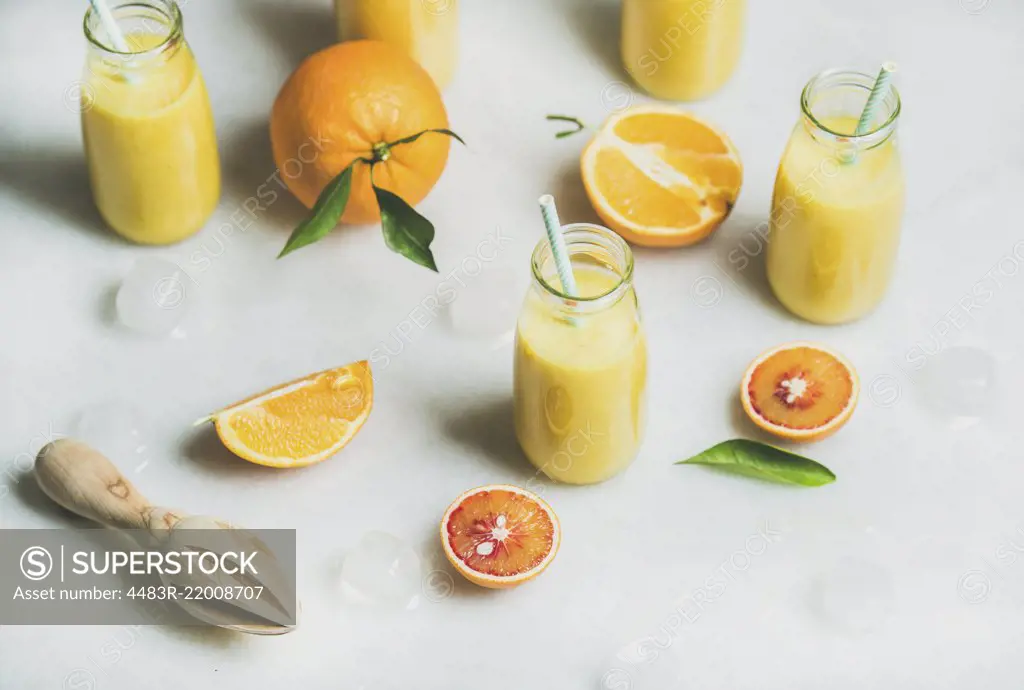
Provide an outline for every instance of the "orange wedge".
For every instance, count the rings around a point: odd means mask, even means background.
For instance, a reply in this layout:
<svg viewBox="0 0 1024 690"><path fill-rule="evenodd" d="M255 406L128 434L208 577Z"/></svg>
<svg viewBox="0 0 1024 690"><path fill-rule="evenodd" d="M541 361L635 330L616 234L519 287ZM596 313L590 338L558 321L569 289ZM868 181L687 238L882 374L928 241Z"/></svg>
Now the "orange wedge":
<svg viewBox="0 0 1024 690"><path fill-rule="evenodd" d="M691 115L660 104L634 107L610 117L582 154L581 169L584 185L594 209L606 224L630 242L645 246L684 246L703 240L728 217L739 195L743 177L743 168L737 150L726 135L709 123Z"/></svg>
<svg viewBox="0 0 1024 690"><path fill-rule="evenodd" d="M226 447L241 458L257 464L280 468L304 467L321 461L335 454L351 440L364 424L372 408L373 398L373 382L368 362L362 361L341 367L316 373L276 387L233 405L211 416L219 437Z"/></svg>
<svg viewBox="0 0 1024 690"><path fill-rule="evenodd" d="M762 354L747 369L741 385L741 399L744 410L754 423L764 430L792 441L804 442L818 440L832 434L845 424L855 409L859 394L859 381L853 366L841 355L821 345L804 342L796 342L777 347Z"/></svg>
<svg viewBox="0 0 1024 690"><path fill-rule="evenodd" d="M560 542L560 526L556 516L548 504L531 492L509 485L490 485L468 491L457 498L446 511L440 525L441 538L445 555L459 573L475 584L490 588L510 588L532 579L546 568L556 555Z"/></svg>

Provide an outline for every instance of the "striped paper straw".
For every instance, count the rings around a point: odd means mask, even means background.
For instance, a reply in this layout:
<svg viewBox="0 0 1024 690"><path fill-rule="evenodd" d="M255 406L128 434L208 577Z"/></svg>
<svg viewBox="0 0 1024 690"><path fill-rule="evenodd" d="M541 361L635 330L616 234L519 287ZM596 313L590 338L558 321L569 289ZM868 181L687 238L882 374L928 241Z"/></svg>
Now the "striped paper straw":
<svg viewBox="0 0 1024 690"><path fill-rule="evenodd" d="M99 17L101 22L108 37L116 50L121 53L127 53L132 52L112 13L104 0L89 0L92 7Z"/></svg>
<svg viewBox="0 0 1024 690"><path fill-rule="evenodd" d="M564 294L570 297L578 297L577 287L575 281L568 252L565 243L553 196L549 194L541 197L539 201L549 242Z"/></svg>
<svg viewBox="0 0 1024 690"><path fill-rule="evenodd" d="M855 136L861 136L870 131L870 127L877 114L880 106L888 94L893 74L897 68L891 61L882 65L861 115L855 131Z"/></svg>

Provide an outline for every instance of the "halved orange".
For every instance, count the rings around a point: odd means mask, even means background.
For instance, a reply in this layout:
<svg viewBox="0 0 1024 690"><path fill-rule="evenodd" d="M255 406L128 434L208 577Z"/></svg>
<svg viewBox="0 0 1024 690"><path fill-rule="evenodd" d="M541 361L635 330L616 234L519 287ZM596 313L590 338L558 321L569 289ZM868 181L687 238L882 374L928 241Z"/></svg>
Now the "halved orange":
<svg viewBox="0 0 1024 690"><path fill-rule="evenodd" d="M225 446L238 456L253 463L280 468L304 467L319 462L335 454L350 441L365 423L373 405L373 383L369 365L365 360L341 367L316 373L281 385L237 403L200 421L213 421L218 435Z"/></svg>
<svg viewBox="0 0 1024 690"><path fill-rule="evenodd" d="M550 564L558 550L561 536L558 519L548 504L533 493L511 485L490 485L466 491L447 508L440 526L442 544L446 556L459 573L475 584L490 588L510 588L532 579Z"/></svg>
<svg viewBox="0 0 1024 690"><path fill-rule="evenodd" d="M832 434L845 424L855 409L859 394L859 381L853 366L841 355L821 345L807 342L794 342L777 347L762 354L747 369L741 385L741 399L744 410L754 423L764 430L792 441L815 441Z"/></svg>
<svg viewBox="0 0 1024 690"><path fill-rule="evenodd" d="M646 105L631 108L610 117L582 154L581 169L584 185L594 209L606 224L630 242L646 246L681 246L693 244L705 238L727 218L735 204L742 185L743 169L738 152L727 135L711 124L691 114L663 105Z"/></svg>

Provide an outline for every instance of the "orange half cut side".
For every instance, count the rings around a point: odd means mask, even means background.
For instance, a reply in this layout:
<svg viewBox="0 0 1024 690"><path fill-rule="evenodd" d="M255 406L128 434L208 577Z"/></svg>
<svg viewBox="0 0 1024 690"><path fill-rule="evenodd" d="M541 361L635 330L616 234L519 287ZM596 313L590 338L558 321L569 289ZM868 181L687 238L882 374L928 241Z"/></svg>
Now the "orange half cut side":
<svg viewBox="0 0 1024 690"><path fill-rule="evenodd" d="M475 584L490 588L510 588L534 578L550 564L558 550L561 536L558 519L548 504L531 492L509 485L489 485L465 492L450 505L441 521L441 538L446 556L459 573Z"/></svg>
<svg viewBox="0 0 1024 690"><path fill-rule="evenodd" d="M762 354L747 369L741 385L741 401L746 414L762 429L792 441L815 441L832 434L846 423L855 409L859 394L859 381L853 366L840 354L821 345L807 342L796 342L777 347Z"/></svg>
<svg viewBox="0 0 1024 690"><path fill-rule="evenodd" d="M633 107L608 119L584 151L580 161L583 182L594 209L606 224L631 243L648 246L681 246L693 244L707 237L729 216L737 200L743 181L743 168L738 152L726 134L695 115L662 104Z"/></svg>

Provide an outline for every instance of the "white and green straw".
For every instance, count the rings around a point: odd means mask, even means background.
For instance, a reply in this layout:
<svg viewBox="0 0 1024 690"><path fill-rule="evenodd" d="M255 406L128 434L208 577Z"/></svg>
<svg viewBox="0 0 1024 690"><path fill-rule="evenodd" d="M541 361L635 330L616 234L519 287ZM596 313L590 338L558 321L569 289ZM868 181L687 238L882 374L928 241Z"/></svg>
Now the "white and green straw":
<svg viewBox="0 0 1024 690"><path fill-rule="evenodd" d="M569 297L579 297L569 255L564 238L553 195L548 194L540 197L539 202L546 230L549 243L561 283L563 293Z"/></svg>
<svg viewBox="0 0 1024 690"><path fill-rule="evenodd" d="M121 31L110 9L104 0L89 0L94 11L98 16L109 39L116 51L123 53L130 53L131 50L124 35Z"/></svg>
<svg viewBox="0 0 1024 690"><path fill-rule="evenodd" d="M893 74L896 70L896 65L888 61L880 69L854 132L855 136L862 136L868 133L881 105L889 92Z"/></svg>

